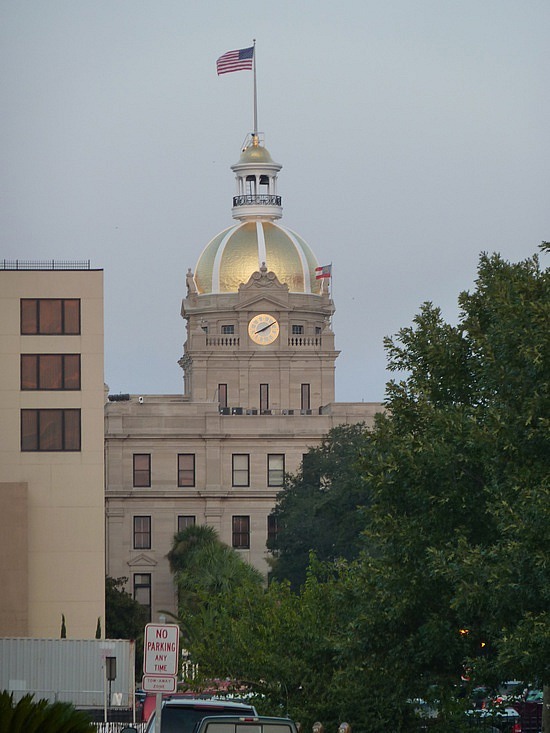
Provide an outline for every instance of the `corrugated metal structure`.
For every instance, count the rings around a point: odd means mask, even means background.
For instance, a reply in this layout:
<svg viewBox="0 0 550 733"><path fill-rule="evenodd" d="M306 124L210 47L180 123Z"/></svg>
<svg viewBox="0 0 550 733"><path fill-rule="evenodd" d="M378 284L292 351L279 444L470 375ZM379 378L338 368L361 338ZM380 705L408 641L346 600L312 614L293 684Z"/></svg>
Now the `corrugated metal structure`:
<svg viewBox="0 0 550 733"><path fill-rule="evenodd" d="M81 708L111 706L134 707L134 665L135 655L134 642L127 640L92 639L82 640L70 639L0 638L0 689L12 692L17 700L30 692L37 698L52 701L70 702ZM112 680L107 680L109 667L113 671L113 663L107 660L116 658L116 677Z"/></svg>

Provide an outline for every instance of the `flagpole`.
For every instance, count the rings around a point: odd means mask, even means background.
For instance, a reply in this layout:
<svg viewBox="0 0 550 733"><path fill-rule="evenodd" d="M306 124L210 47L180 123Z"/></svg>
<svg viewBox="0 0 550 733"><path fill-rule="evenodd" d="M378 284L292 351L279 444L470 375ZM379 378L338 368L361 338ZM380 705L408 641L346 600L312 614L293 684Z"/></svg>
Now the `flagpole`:
<svg viewBox="0 0 550 733"><path fill-rule="evenodd" d="M258 124L257 101L257 89L256 66L256 39L253 39L253 65L254 87L254 126L253 133L255 136L258 132Z"/></svg>

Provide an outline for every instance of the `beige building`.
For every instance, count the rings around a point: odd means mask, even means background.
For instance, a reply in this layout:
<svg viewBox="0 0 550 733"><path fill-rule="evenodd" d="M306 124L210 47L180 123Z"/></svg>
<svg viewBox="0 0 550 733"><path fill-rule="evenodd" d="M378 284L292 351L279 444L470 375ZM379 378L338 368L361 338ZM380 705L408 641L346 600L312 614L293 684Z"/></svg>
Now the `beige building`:
<svg viewBox="0 0 550 733"><path fill-rule="evenodd" d="M297 472L304 454L337 424L371 421L380 404L334 403L335 362L337 357L331 323L334 307L328 288L330 268L320 269L314 254L301 237L278 222L283 212L276 179L282 166L274 162L258 135L251 135L232 169L237 180L232 212L235 223L212 239L199 257L194 273L190 268L181 313L186 323L186 339L180 364L185 374L183 395L109 395L105 416L107 546L107 575L129 578L129 591L157 617L162 610L176 612L176 596L166 557L176 532L193 523L215 526L222 540L237 549L247 561L268 574L266 539L275 530L270 515L286 472Z"/></svg>
<svg viewBox="0 0 550 733"><path fill-rule="evenodd" d="M104 501L103 418L104 396L103 365L103 271L89 270L89 263L28 263L0 262L0 472L0 574L2 593L0 604L0 636L59 637L64 614L69 638L94 638L99 617L104 633Z"/></svg>

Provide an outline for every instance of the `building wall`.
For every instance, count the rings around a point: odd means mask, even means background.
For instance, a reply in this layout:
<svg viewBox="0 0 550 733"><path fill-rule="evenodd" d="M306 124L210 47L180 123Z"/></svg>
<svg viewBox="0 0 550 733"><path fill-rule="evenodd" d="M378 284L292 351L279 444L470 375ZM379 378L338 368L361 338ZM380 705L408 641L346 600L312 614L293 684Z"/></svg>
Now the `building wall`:
<svg viewBox="0 0 550 733"><path fill-rule="evenodd" d="M128 577L128 591L134 593L134 576L151 575L151 608L154 621L163 609L176 613L176 595L166 555L171 548L178 525L178 516L195 516L197 524L207 524L216 528L222 541L232 546L232 516L250 517L250 548L238 550L244 559L267 575L267 518L274 506L279 487L267 486L267 454L284 454L285 470L292 473L298 470L304 454L334 426L346 423L371 422L380 405L364 403L340 405L333 403L316 414L222 415L217 402L193 403L178 395L134 395L127 400L109 402L106 406L106 481L108 574L114 577ZM195 487L177 487L177 453L195 453ZM133 454L149 454L151 458L151 486L133 487ZM249 487L232 486L232 454L250 455ZM150 548L134 548L134 517L150 517L151 527Z"/></svg>
<svg viewBox="0 0 550 733"><path fill-rule="evenodd" d="M23 635L33 637L56 637L60 635L62 613L66 617L67 636L75 638L93 638L99 616L104 630L104 504L103 415L104 393L103 368L103 272L91 270L1 270L0 275L0 482L3 498L10 496L9 513L2 518L7 531L0 533L0 553L4 558L13 553L14 542L19 549L21 574L11 571L3 585L0 620L0 636ZM81 450L22 450L21 410L52 410L80 410ZM81 384L78 390L21 390L21 354L81 354ZM27 299L80 299L81 326L79 335L21 335L21 301ZM11 605L24 604L17 609L16 620Z"/></svg>

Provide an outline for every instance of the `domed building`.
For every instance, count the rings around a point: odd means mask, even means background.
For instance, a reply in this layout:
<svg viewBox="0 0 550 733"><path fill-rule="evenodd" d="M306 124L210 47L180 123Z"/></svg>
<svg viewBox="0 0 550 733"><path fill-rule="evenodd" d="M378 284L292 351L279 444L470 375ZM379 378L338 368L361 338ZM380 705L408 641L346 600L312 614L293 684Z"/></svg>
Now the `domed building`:
<svg viewBox="0 0 550 733"><path fill-rule="evenodd" d="M274 161L257 132L248 137L237 163L231 166L237 185L231 208L234 223L212 238L186 276L186 292L180 312L186 323L185 351L179 362L184 374L183 395L147 395L111 396L106 405L106 457L107 575L130 578L128 590L149 609L154 620L161 609L176 612L176 593L166 557L176 532L194 523L214 526L222 539L266 575L268 568L267 537L276 530L270 514L286 474L298 471L304 454L336 425L370 420L381 407L378 403L335 403L335 363L337 358L331 321L334 310L326 275L308 244L299 234L281 225L282 201L278 191L278 175L282 166Z"/></svg>

